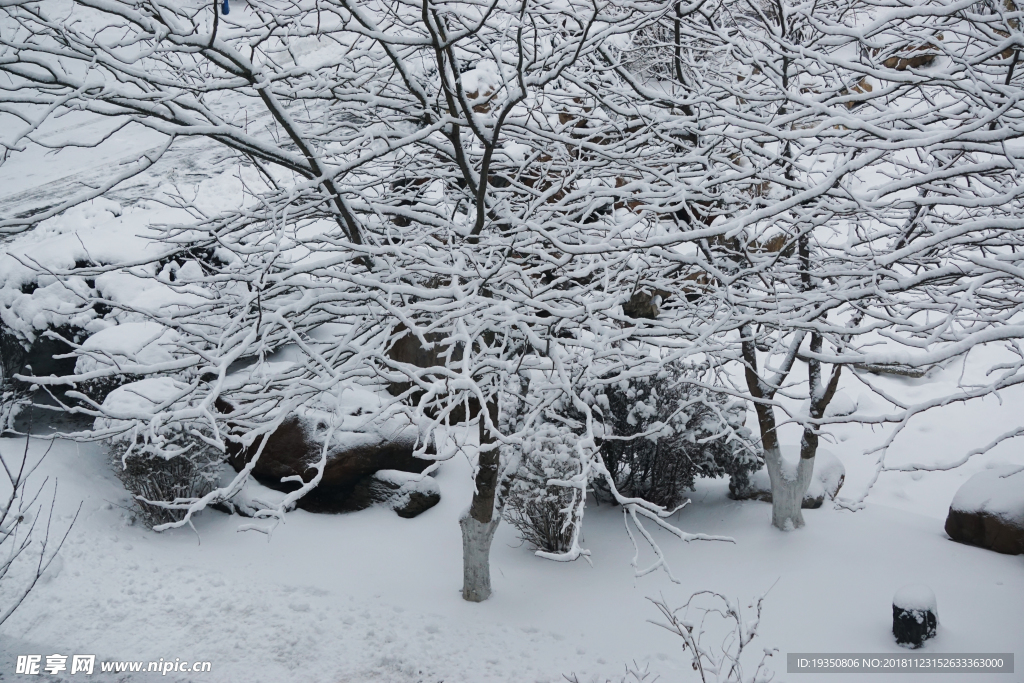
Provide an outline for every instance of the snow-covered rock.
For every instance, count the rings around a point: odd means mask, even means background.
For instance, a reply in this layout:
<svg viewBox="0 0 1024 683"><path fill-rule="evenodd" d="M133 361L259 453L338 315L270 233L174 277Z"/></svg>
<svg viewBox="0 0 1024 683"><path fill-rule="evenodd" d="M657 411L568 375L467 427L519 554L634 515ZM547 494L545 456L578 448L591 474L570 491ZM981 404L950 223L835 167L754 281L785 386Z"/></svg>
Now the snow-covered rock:
<svg viewBox="0 0 1024 683"><path fill-rule="evenodd" d="M127 429L138 420L149 420L162 407L174 405L187 390L187 385L168 377L156 377L144 379L118 387L107 396L102 405L106 416L95 419L94 430L108 430ZM128 438L123 435L116 438Z"/></svg>
<svg viewBox="0 0 1024 683"><path fill-rule="evenodd" d="M1024 554L1024 467L1017 465L1005 465L974 475L957 492L950 506L945 526L946 533L955 541L978 546L1007 554Z"/></svg>
<svg viewBox="0 0 1024 683"><path fill-rule="evenodd" d="M205 445L194 433L209 430L208 420L196 412L189 385L167 376L146 378L119 386L109 393L102 403L103 416L94 420L93 431L109 441L114 449L137 454L149 454L167 459L184 452L207 451Z"/></svg>
<svg viewBox="0 0 1024 683"><path fill-rule="evenodd" d="M318 486L298 501L299 507L312 512L344 512L363 508L376 501L361 503L357 487L366 484L366 478L382 470L394 470L419 474L430 462L414 455L417 433L414 428L389 435L374 431L335 431L328 449L322 477ZM265 485L278 490L294 490L298 485L293 481L282 485L282 478L298 476L307 481L316 474L315 466L321 458L327 431L326 423L315 411L290 416L271 434L251 473ZM248 448L229 447L229 462L238 472L254 457L259 442Z"/></svg>
<svg viewBox="0 0 1024 683"><path fill-rule="evenodd" d="M440 488L435 479L428 476L395 470L380 470L371 477L366 487L373 498L373 502L383 503L396 512L400 517L407 518L416 517L440 502Z"/></svg>
<svg viewBox="0 0 1024 683"><path fill-rule="evenodd" d="M826 498L833 500L845 481L845 468L841 461L831 452L819 448L815 457L813 477L806 493L801 507L805 509L819 509ZM731 494L737 499L755 499L771 503L772 498L770 481L767 469L763 467L750 476L749 485L741 491ZM799 446L782 446L783 457L793 462L799 457ZM788 469L795 471L795 464Z"/></svg>
<svg viewBox="0 0 1024 683"><path fill-rule="evenodd" d="M94 334L84 341L76 351L78 355L73 373L82 377L82 382L76 385L88 397L101 403L110 391L124 384L140 379L142 375L164 367L176 360L178 333L154 322L129 322L111 326Z"/></svg>

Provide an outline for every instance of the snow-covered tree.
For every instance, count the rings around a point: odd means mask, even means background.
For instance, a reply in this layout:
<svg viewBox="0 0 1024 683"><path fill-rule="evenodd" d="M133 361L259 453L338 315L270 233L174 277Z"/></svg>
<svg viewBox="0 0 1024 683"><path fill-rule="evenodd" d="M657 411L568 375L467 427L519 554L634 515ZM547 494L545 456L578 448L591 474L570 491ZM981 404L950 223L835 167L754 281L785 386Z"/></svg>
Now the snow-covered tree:
<svg viewBox="0 0 1024 683"><path fill-rule="evenodd" d="M629 206L638 213L656 212L677 229L649 246L652 266L643 281L651 292L676 294L659 317L663 336L719 341L713 357L734 367L737 393L754 402L773 493L773 524L781 528L801 527L800 501L809 482L821 425L860 416L825 416L844 366L893 369L906 363L915 368L948 359L989 341L1019 339L1019 328L1012 323L1017 311L1018 173L1013 141L1019 138L1017 53L1020 13L1016 5L931 2L914 5L852 2L713 3L691 13L684 5L647 28L628 50L602 49L607 63L621 78L620 87L593 91L603 102L629 103L654 141L626 185L634 191ZM892 413L871 421L904 424L914 414L967 396L976 397L1016 382L1015 371L998 367L1000 380L970 387L966 393L916 404L876 389L893 407ZM788 473L776 437L783 397L809 399L808 411L787 418L804 426L799 459ZM793 370L806 362L806 389L793 385Z"/></svg>
<svg viewBox="0 0 1024 683"><path fill-rule="evenodd" d="M1019 194L1014 142L1019 136L1017 53L1020 13L1015 5L936 2L918 5L850 2L676 3L385 2L249 0L226 16L208 2L83 0L60 4L13 1L0 6L0 108L22 122L2 143L13 151L55 116L80 111L107 119L114 130L144 126L165 141L91 190L34 216L4 218L0 230L20 231L153 165L181 139L200 137L232 150L243 204L211 211L183 192L164 200L191 214L191 220L157 227L163 252L128 263L88 263L74 274L97 282L81 308L110 310L112 319L153 321L173 331L175 352L158 361L98 365L75 381L173 374L175 390L146 410L114 411L82 397L77 410L104 418L154 452L176 452L162 435L177 430L216 449L261 444L294 411L313 402L335 410L352 384L387 389L391 398L370 419L404 418L419 430L423 449L442 426L476 430L475 493L463 527L466 599L483 600L490 592L487 558L512 461L501 454L533 437L558 401L580 415L571 478L549 482L571 490L572 534L566 552L541 554L562 561L587 555L578 542L587 492L599 477L658 554L655 570L665 559L641 522L651 520L685 539L699 538L669 526L661 506L621 493L599 451L600 423L593 414L601 386L656 375L666 363L694 359L735 378L731 387L706 384L703 389L753 401L773 490L773 523L783 529L802 525L799 508L822 426L842 418L825 413L845 365L926 365L962 354L978 344L1020 339ZM789 477L776 435L783 396L811 399L808 413L788 416L804 428L799 464ZM251 464L228 485L168 506L191 514L235 494L251 471ZM515 430L501 428L511 385L525 386L526 413ZM312 477L261 516L274 519L321 480L323 458ZM979 396L1020 381L1016 364L963 397ZM889 397L897 410L875 421L902 423L927 406ZM154 306L119 294L125 283L153 292ZM791 374L806 363L807 389L796 389ZM253 369L240 381L236 368L251 361Z"/></svg>
<svg viewBox="0 0 1024 683"><path fill-rule="evenodd" d="M183 449L165 436L177 432L216 448L263 443L290 413L315 401L327 405L353 383L388 389L393 397L373 418L403 416L420 430L422 451L440 425L476 426L479 444L473 503L463 521L466 599L483 600L490 592L487 556L503 502L499 485L506 467L498 445L523 438L499 430L503 388L516 377L527 377L531 402L524 430L556 399L588 412L582 393L599 374L656 372L643 323L628 314L649 233L661 231L657 221L617 210L630 191L620 183L645 145L620 110L600 108L582 83L605 79L598 50L624 41L634 28L666 8L568 3L558 9L523 3L283 3L253 0L227 16L208 3L84 1L60 8L23 2L5 4L2 69L12 83L3 96L25 127L5 143L11 150L52 116L76 110L108 118L114 127L143 126L166 136L165 150L180 138L200 136L230 148L244 165L238 176L247 200L241 208L210 212L181 194L171 201L192 214L192 221L159 227L163 252L134 264L92 264L75 272L94 279L99 289L82 307L106 306L121 320L143 319L173 330L173 354L160 362L100 363L74 381L173 374L172 391L147 405L121 410L79 394L76 410L101 417L103 438L126 434L148 452L172 458ZM578 541L586 490L594 476L603 476L590 417L575 447L579 475L561 484L576 491L573 543L557 560L586 555ZM188 520L197 510L237 493L253 463L230 483L197 498L165 503ZM647 518L689 539L664 521L667 511L640 498L617 497L636 524ZM102 289L114 272L157 295L159 306L130 302L113 287ZM319 484L323 459L314 476L263 517L279 518L287 506ZM238 361L257 362L245 382L230 375ZM272 354L286 346L302 360L282 365Z"/></svg>

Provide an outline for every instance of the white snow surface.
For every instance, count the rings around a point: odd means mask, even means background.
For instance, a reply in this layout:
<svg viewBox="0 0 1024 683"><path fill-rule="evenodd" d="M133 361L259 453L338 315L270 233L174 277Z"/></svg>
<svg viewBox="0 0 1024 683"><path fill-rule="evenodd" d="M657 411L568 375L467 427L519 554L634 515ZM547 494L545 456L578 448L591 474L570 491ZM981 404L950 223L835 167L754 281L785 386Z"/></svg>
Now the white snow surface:
<svg viewBox="0 0 1024 683"><path fill-rule="evenodd" d="M75 374L82 374L115 366L157 364L174 360L175 341L178 336L172 331L156 322L129 322L109 327L90 336L81 346L81 355L76 362Z"/></svg>
<svg viewBox="0 0 1024 683"><path fill-rule="evenodd" d="M668 681L696 681L678 639L646 622L658 616L646 598L662 596L675 607L697 590L712 589L747 602L770 587L757 647L780 647L772 667L785 681L785 652L900 652L891 635L890 596L908 582L927 582L943 600L944 629L924 646L924 652L1024 652L1017 624L1024 605L1023 559L951 542L942 531L942 519L874 503L856 514L835 509L805 510L806 528L786 534L771 527L767 503L728 500L724 480L701 482L691 504L672 519L684 529L731 536L737 543L680 543L666 533L654 532L681 581L677 586L660 573L634 580L630 563L634 551L623 531L621 511L608 506L587 508L586 542L595 564L549 562L535 557L506 523L499 527L492 552L493 598L474 605L461 600L461 539L457 518L469 504L471 468L461 455L443 464L435 478L443 496L439 505L408 521L381 507L339 516L292 512L272 537L237 530L247 519L210 511L196 519L196 533L184 528L159 534L130 522L125 491L113 475L101 445L57 441L40 472L61 477L54 527L64 530L80 501L83 509L62 553L62 566L0 630L0 672L13 671L16 654L97 654L100 660L210 660L213 671L199 676L168 675L161 680L263 683L422 683L558 682L572 672L582 681L619 681L626 663L646 664ZM24 442L6 437L0 443L5 455L19 452ZM862 680L922 682L920 677L906 675ZM972 678L949 673L943 681L966 683ZM1015 676L990 675L986 682L1017 681ZM31 452L41 454L47 444L37 441ZM118 680L156 680L153 674Z"/></svg>
<svg viewBox="0 0 1024 683"><path fill-rule="evenodd" d="M905 610L924 611L931 611L937 618L938 614L937 607L937 601L934 593L929 587L922 584L908 584L897 591L893 599L893 605Z"/></svg>
<svg viewBox="0 0 1024 683"><path fill-rule="evenodd" d="M958 490L951 504L951 509L968 512L981 512L1000 517L1024 528L1024 466L1016 465L1003 465L974 475Z"/></svg>

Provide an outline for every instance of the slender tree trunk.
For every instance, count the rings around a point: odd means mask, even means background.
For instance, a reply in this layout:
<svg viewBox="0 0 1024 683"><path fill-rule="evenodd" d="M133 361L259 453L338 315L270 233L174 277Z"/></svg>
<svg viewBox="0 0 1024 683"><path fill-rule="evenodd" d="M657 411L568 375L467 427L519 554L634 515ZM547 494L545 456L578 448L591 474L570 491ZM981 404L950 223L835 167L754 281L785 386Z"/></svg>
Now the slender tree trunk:
<svg viewBox="0 0 1024 683"><path fill-rule="evenodd" d="M470 508L460 520L463 538L464 579L463 596L466 601L482 602L491 595L489 556L491 544L496 529L500 521L500 511L496 509L496 497L500 470L499 465L500 453L497 442L487 429L485 416L480 414L480 440L479 467L476 478L476 488ZM498 409L496 401L487 403L487 410L493 425L498 425Z"/></svg>
<svg viewBox="0 0 1024 683"><path fill-rule="evenodd" d="M754 399L765 462L769 476L772 496L772 525L781 530L788 531L803 527L802 503L811 481L818 438L812 430L805 430L801 445L800 458L795 468L789 467L783 458L778 439L774 410L768 401L773 398L777 389L788 374L803 338L799 336L794 340L787 358L771 384L766 383L759 375L752 328L746 327L742 333L745 339L742 348L746 365L745 374L747 385Z"/></svg>

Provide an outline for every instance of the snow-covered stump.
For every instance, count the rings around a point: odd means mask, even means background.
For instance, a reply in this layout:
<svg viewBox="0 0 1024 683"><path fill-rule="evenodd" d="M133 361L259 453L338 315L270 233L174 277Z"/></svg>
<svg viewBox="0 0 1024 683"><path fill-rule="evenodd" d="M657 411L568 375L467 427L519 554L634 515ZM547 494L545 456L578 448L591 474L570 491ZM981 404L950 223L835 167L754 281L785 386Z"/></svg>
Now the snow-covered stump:
<svg viewBox="0 0 1024 683"><path fill-rule="evenodd" d="M926 585L914 584L902 587L893 598L893 631L897 644L917 649L926 640L935 636L938 622L936 599L933 592Z"/></svg>

